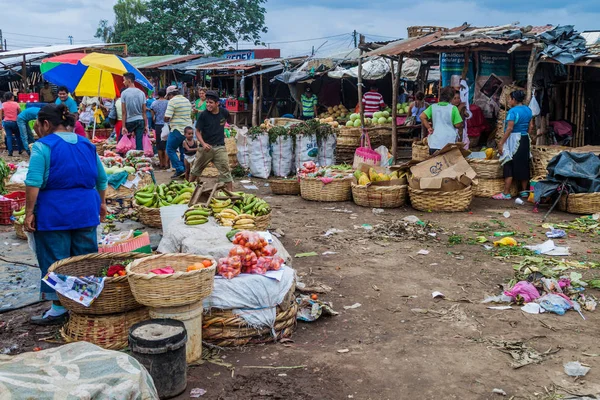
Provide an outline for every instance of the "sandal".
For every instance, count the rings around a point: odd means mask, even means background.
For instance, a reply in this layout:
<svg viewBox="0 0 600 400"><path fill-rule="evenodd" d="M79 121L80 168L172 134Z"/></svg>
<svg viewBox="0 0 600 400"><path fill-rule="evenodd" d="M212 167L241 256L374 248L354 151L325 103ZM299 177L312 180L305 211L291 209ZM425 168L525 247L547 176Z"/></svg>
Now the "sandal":
<svg viewBox="0 0 600 400"><path fill-rule="evenodd" d="M520 197L523 198L528 198L530 193L530 191L521 191L519 194Z"/></svg>
<svg viewBox="0 0 600 400"><path fill-rule="evenodd" d="M499 193L493 196L492 195L492 199L499 200L511 200L512 198L513 197L509 194Z"/></svg>

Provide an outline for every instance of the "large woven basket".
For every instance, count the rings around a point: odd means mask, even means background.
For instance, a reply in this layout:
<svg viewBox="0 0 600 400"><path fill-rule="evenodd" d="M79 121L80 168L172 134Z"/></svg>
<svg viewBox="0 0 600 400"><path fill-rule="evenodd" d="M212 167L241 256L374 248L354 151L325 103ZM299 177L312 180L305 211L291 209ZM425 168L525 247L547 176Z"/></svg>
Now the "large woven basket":
<svg viewBox="0 0 600 400"><path fill-rule="evenodd" d="M25 191L26 187L24 183L11 183L7 180L5 184L5 190L9 193L17 191Z"/></svg>
<svg viewBox="0 0 600 400"><path fill-rule="evenodd" d="M304 122L301 120L289 118L273 118L272 120L273 126L284 126L298 124Z"/></svg>
<svg viewBox="0 0 600 400"><path fill-rule="evenodd" d="M270 226L271 222L271 212L265 215L255 217L255 222L256 230L262 231L266 231Z"/></svg>
<svg viewBox="0 0 600 400"><path fill-rule="evenodd" d="M339 202L351 200L351 188L352 178L350 177L334 179L331 183L325 184L318 178L306 177L300 178L300 183L301 197L306 200L328 202Z"/></svg>
<svg viewBox="0 0 600 400"><path fill-rule="evenodd" d="M16 237L23 240L27 240L27 237L24 230L24 226L23 224L13 223L13 226L15 231Z"/></svg>
<svg viewBox="0 0 600 400"><path fill-rule="evenodd" d="M300 195L300 184L298 179L269 179L269 186L273 194L282 195Z"/></svg>
<svg viewBox="0 0 600 400"><path fill-rule="evenodd" d="M150 256L143 259L136 260L127 266L127 276L134 296L137 301L146 306L160 308L182 306L200 301L212 294L216 266L216 262L213 257L201 255L175 253ZM207 259L212 261L212 267L186 272L187 267L192 264L201 262ZM175 269L175 273L167 275L158 275L150 273L150 270L167 267Z"/></svg>
<svg viewBox="0 0 600 400"><path fill-rule="evenodd" d="M419 142L413 142L412 147L412 160L417 161L423 161L429 158L429 146L421 141L417 141Z"/></svg>
<svg viewBox="0 0 600 400"><path fill-rule="evenodd" d="M362 131L361 128L341 127L337 136L336 141L336 146L342 146L342 147L346 146L355 148L360 146L360 139Z"/></svg>
<svg viewBox="0 0 600 400"><path fill-rule="evenodd" d="M481 179L477 178L477 184L473 184L473 195L476 197L486 198L490 198L496 194L503 192L505 183L503 178L499 179ZM516 184L512 184L510 193L513 197L518 195L518 190Z"/></svg>
<svg viewBox="0 0 600 400"><path fill-rule="evenodd" d="M550 146L536 145L531 147L531 152L532 156L534 173L532 174L535 176L547 176L547 166L551 159L563 151L571 150L571 148L563 146Z"/></svg>
<svg viewBox="0 0 600 400"><path fill-rule="evenodd" d="M588 193L570 194L562 196L559 202L558 206L560 210L575 214L592 214L600 212L600 192L595 193Z"/></svg>
<svg viewBox="0 0 600 400"><path fill-rule="evenodd" d="M95 145L97 154L100 156L103 156L104 154L104 142L95 142L97 143L92 143Z"/></svg>
<svg viewBox="0 0 600 400"><path fill-rule="evenodd" d="M150 319L148 308L139 308L139 309L123 313L107 315L83 315L75 313L70 313L69 321L61 330L61 335L66 342L85 341L99 346L105 349L114 350L122 350L128 346L128 337L129 329L135 324Z"/></svg>
<svg viewBox="0 0 600 400"><path fill-rule="evenodd" d="M487 159L467 159L467 161L476 173L477 175L477 179L494 179L503 178L503 169L499 159L485 160Z"/></svg>
<svg viewBox="0 0 600 400"><path fill-rule="evenodd" d="M407 195L407 185L389 186L357 185L359 184L352 183L352 195L354 203L360 206L382 208L396 208L405 204Z"/></svg>
<svg viewBox="0 0 600 400"><path fill-rule="evenodd" d="M464 211L468 209L471 203L473 196L472 187L470 186L457 191L448 192L431 190L424 190L408 188L411 204L414 209L421 211L438 211L455 212Z"/></svg>
<svg viewBox="0 0 600 400"><path fill-rule="evenodd" d="M113 188L110 184L107 187L105 195L106 199L115 200L123 200L132 198L136 191L154 182L153 181L151 174L143 173L139 183L136 187L128 188L122 185L117 189ZM131 181L135 179L135 175L128 175L128 181Z"/></svg>
<svg viewBox="0 0 600 400"><path fill-rule="evenodd" d="M151 208L140 205L134 200L132 204L138 215L138 221L147 226L155 228L162 229L162 223L159 208Z"/></svg>
<svg viewBox="0 0 600 400"><path fill-rule="evenodd" d="M104 280L104 288L100 294L89 307L83 305L57 293L62 305L70 311L83 315L102 315L126 312L143 306L137 302L133 296L128 280L126 276L120 276L118 277L106 277ZM149 255L141 253L95 253L85 255L72 257L57 261L50 266L49 271L64 275L73 276L97 276L102 268L117 264L123 264L128 260L144 258Z"/></svg>

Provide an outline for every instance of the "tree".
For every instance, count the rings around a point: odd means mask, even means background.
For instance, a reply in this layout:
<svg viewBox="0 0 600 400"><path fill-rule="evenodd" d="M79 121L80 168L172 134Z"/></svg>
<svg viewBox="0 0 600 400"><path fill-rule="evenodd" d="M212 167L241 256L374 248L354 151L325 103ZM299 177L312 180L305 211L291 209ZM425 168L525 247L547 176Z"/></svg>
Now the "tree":
<svg viewBox="0 0 600 400"><path fill-rule="evenodd" d="M116 4L112 7L115 14L115 22L111 27L107 20L100 20L95 37L102 39L104 42L109 43L122 42L126 33L135 27L142 19L146 12L146 2L143 0L118 0Z"/></svg>
<svg viewBox="0 0 600 400"><path fill-rule="evenodd" d="M144 15L119 26L120 17L116 16L112 41L122 41L128 44L131 53L160 55L165 54L185 54L193 52L216 52L231 44L239 41L259 43L261 34L266 32L264 0L144 0ZM118 4L122 2L133 2L137 0L119 0ZM128 16L137 16L129 10ZM100 25L98 31L103 32ZM121 21L125 21L122 16Z"/></svg>

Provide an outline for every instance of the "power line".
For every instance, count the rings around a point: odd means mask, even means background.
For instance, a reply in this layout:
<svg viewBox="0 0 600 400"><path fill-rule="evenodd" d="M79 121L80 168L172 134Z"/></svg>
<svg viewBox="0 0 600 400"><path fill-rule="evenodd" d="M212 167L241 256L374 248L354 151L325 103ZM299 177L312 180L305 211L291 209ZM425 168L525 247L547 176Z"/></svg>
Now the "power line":
<svg viewBox="0 0 600 400"><path fill-rule="evenodd" d="M6 33L14 35L31 37L38 38L46 39L50 39L65 40L65 38L57 38L53 37L41 36L25 34L10 32L5 32L7 31L3 32Z"/></svg>
<svg viewBox="0 0 600 400"><path fill-rule="evenodd" d="M295 43L312 41L326 39L334 38L344 36L351 35L351 33L344 33L342 34L329 36L316 38L306 39L288 41L268 42L264 42L269 45L274 44L282 44Z"/></svg>

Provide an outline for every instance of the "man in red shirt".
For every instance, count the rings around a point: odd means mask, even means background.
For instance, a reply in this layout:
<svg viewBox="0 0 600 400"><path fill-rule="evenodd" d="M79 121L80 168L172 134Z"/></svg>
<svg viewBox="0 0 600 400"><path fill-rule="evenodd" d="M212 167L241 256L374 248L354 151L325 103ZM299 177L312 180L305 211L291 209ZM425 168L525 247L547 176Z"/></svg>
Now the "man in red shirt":
<svg viewBox="0 0 600 400"><path fill-rule="evenodd" d="M385 108L385 104L383 100L383 96L378 92L378 88L373 83L370 87L370 91L365 93L363 96L362 101L364 108L365 116L371 118L375 112L379 111L384 108Z"/></svg>

